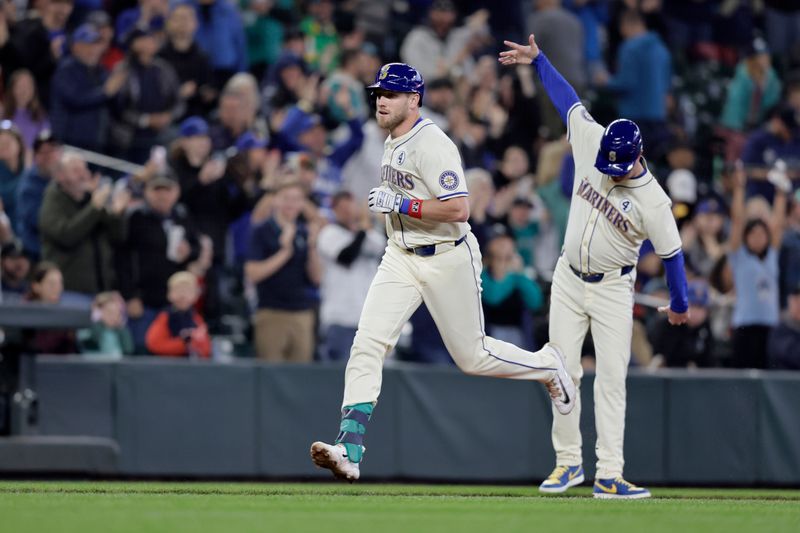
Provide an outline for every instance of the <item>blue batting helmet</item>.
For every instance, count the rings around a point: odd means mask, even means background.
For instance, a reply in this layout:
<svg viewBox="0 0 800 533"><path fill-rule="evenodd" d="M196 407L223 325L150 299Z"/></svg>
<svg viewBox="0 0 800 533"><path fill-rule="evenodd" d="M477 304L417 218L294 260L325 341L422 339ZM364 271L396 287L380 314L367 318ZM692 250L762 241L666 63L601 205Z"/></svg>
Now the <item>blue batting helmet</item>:
<svg viewBox="0 0 800 533"><path fill-rule="evenodd" d="M643 145L641 134L638 126L632 121L625 119L619 119L610 123L606 128L600 142L600 146L595 163L595 167L605 174L617 177L622 176L630 172L642 151Z"/></svg>
<svg viewBox="0 0 800 533"><path fill-rule="evenodd" d="M388 91L410 93L419 93L421 102L424 92L424 81L421 75L415 68L403 63L389 63L382 66L376 75L375 82L367 87L371 94L375 89L383 89Z"/></svg>

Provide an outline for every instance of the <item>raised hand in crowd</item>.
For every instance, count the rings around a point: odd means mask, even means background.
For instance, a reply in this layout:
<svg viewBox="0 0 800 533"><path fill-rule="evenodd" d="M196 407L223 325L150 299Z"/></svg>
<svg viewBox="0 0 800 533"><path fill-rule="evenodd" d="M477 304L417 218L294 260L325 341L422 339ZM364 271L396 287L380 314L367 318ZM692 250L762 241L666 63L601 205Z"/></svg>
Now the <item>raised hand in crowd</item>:
<svg viewBox="0 0 800 533"><path fill-rule="evenodd" d="M171 124L172 120L172 114L168 111L166 112L152 113L148 115L147 123L150 128L161 131Z"/></svg>
<svg viewBox="0 0 800 533"><path fill-rule="evenodd" d="M190 80L183 83L180 87L179 94L181 98L186 99L192 98L196 94L198 87L196 81Z"/></svg>
<svg viewBox="0 0 800 533"><path fill-rule="evenodd" d="M92 205L97 209L103 209L106 205L112 194L112 184L106 181L102 181L96 176L93 180L95 184L92 192L91 199Z"/></svg>
<svg viewBox="0 0 800 533"><path fill-rule="evenodd" d="M62 35L54 38L50 41L50 50L52 55L55 59L59 59L63 55L65 42L66 42L66 37Z"/></svg>
<svg viewBox="0 0 800 533"><path fill-rule="evenodd" d="M212 158L204 163L198 175L198 179L204 186L212 183L223 177L225 173L226 166L223 160L216 158Z"/></svg>
<svg viewBox="0 0 800 533"><path fill-rule="evenodd" d="M128 80L129 75L129 71L126 64L123 62L116 66L106 81L103 88L104 93L108 96L113 96L117 94Z"/></svg>
<svg viewBox="0 0 800 533"><path fill-rule="evenodd" d="M131 191L126 187L115 187L112 194L109 210L112 215L122 215L131 203L132 197Z"/></svg>
<svg viewBox="0 0 800 533"><path fill-rule="evenodd" d="M343 110L348 120L356 118L356 114L353 108L350 92L346 86L342 85L333 96L335 104Z"/></svg>
<svg viewBox="0 0 800 533"><path fill-rule="evenodd" d="M315 107L319 100L320 94L320 75L315 73L306 78L305 83L303 83L298 95L299 100L298 105L306 111L309 112Z"/></svg>
<svg viewBox="0 0 800 533"><path fill-rule="evenodd" d="M296 225L293 223L288 223L283 225L281 229L281 233L279 239L279 243L282 249L292 251L294 243L294 239L296 232Z"/></svg>
<svg viewBox="0 0 800 533"><path fill-rule="evenodd" d="M199 277L204 277L211 265L212 265L214 249L213 246L213 242L209 236L200 234L198 238L200 246L200 252L198 258L187 266L187 270Z"/></svg>
<svg viewBox="0 0 800 533"><path fill-rule="evenodd" d="M318 237L320 232L322 228L325 224L325 220L321 217L317 217L308 222L308 246L310 250L316 250L317 246Z"/></svg>
<svg viewBox="0 0 800 533"><path fill-rule="evenodd" d="M127 311L127 315L131 318L137 318L141 317L144 313L144 308L142 300L139 298L131 298L126 304Z"/></svg>
<svg viewBox="0 0 800 533"><path fill-rule="evenodd" d="M261 179L259 185L263 190L270 190L274 188L277 183L279 175L279 171L282 160L282 155L280 151L276 149L268 150L261 169Z"/></svg>
<svg viewBox="0 0 800 533"><path fill-rule="evenodd" d="M186 239L182 239L178 244L175 249L174 257L172 258L175 263L181 264L185 262L190 256L192 251L190 243Z"/></svg>

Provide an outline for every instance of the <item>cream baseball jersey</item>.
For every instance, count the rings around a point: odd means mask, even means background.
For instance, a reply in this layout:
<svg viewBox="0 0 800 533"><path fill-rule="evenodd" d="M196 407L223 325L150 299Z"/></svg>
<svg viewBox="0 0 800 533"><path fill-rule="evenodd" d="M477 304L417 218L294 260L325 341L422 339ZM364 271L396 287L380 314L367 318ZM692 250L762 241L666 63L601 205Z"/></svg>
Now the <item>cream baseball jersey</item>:
<svg viewBox="0 0 800 533"><path fill-rule="evenodd" d="M428 119L420 119L409 132L396 138L387 138L381 165L381 180L393 190L411 199L429 200L434 199L444 200L468 195L460 155L456 146L437 125ZM388 213L385 218L388 238L403 249L454 241L464 236L469 230L468 223L446 223L414 218L396 213Z"/></svg>
<svg viewBox="0 0 800 533"><path fill-rule="evenodd" d="M681 250L681 241L671 210L671 201L641 158L645 171L639 176L617 183L594 167L604 128L595 121L582 104L576 103L570 109L568 115L568 138L572 147L575 166L575 176L565 239L564 252L571 266L584 273L605 273L630 265L637 265L640 246L645 239L650 239L657 254L663 258L671 257Z"/></svg>

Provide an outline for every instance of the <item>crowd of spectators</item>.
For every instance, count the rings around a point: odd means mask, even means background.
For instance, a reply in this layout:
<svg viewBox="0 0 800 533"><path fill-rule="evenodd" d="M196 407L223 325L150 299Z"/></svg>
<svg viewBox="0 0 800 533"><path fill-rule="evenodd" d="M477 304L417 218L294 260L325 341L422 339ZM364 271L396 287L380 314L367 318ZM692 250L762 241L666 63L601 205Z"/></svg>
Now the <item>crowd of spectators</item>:
<svg viewBox="0 0 800 533"><path fill-rule="evenodd" d="M108 357L139 354L209 358L231 349L272 361L346 360L363 300L386 241L380 222L366 210L366 192L377 183L386 131L379 129L365 91L382 63L399 60L415 65L427 81L422 114L440 126L458 145L470 185L471 225L484 255L483 296L486 324L494 336L531 348L546 342L550 280L563 240L575 170L564 126L530 66L501 69L495 59L504 39L524 41L530 32L602 124L620 116L636 120L642 129L648 164L671 198L684 243L691 310L690 324L674 329L648 305L636 305L632 362L642 366L711 366L800 369L800 11L799 3L783 0L410 0L402 3L359 0L0 0L0 209L2 299L91 307L94 325L86 330L39 332L30 339L29 349L38 353L84 353ZM449 362L424 306L400 339L396 357L417 361ZM637 292L651 303L667 295L661 262L645 242L637 270ZM137 165L129 172L106 166L104 155ZM592 367L592 346L586 342L584 365Z"/></svg>

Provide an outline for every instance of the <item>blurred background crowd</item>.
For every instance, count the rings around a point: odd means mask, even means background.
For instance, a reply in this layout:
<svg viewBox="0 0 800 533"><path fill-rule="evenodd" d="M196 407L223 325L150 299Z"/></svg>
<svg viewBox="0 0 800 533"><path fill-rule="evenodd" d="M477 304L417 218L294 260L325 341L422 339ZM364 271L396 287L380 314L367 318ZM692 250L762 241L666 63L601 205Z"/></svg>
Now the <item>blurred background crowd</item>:
<svg viewBox="0 0 800 533"><path fill-rule="evenodd" d="M652 306L668 298L661 262L645 242L638 266L632 365L650 367L800 368L800 144L800 3L790 0L312 0L0 0L0 118L0 258L3 301L91 307L94 325L88 329L39 331L24 340L34 353L87 353L99 358L149 354L230 360L234 356L298 362L346 360L365 295L386 243L383 227L366 209L366 193L377 184L385 132L378 127L364 89L384 62L399 60L414 65L426 79L422 115L437 123L460 148L470 192L471 223L484 255L483 301L487 327L494 336L533 349L547 341L548 301L551 277L563 240L573 181L573 162L563 126L530 65L501 70L496 58L504 39L525 41L529 32L602 124L623 116L641 125L649 166L671 198L684 242L691 314L689 325L672 329ZM452 364L424 306L413 317L392 357L404 360ZM593 367L592 344L586 341L584 365ZM776 190L775 172L795 184Z"/></svg>

